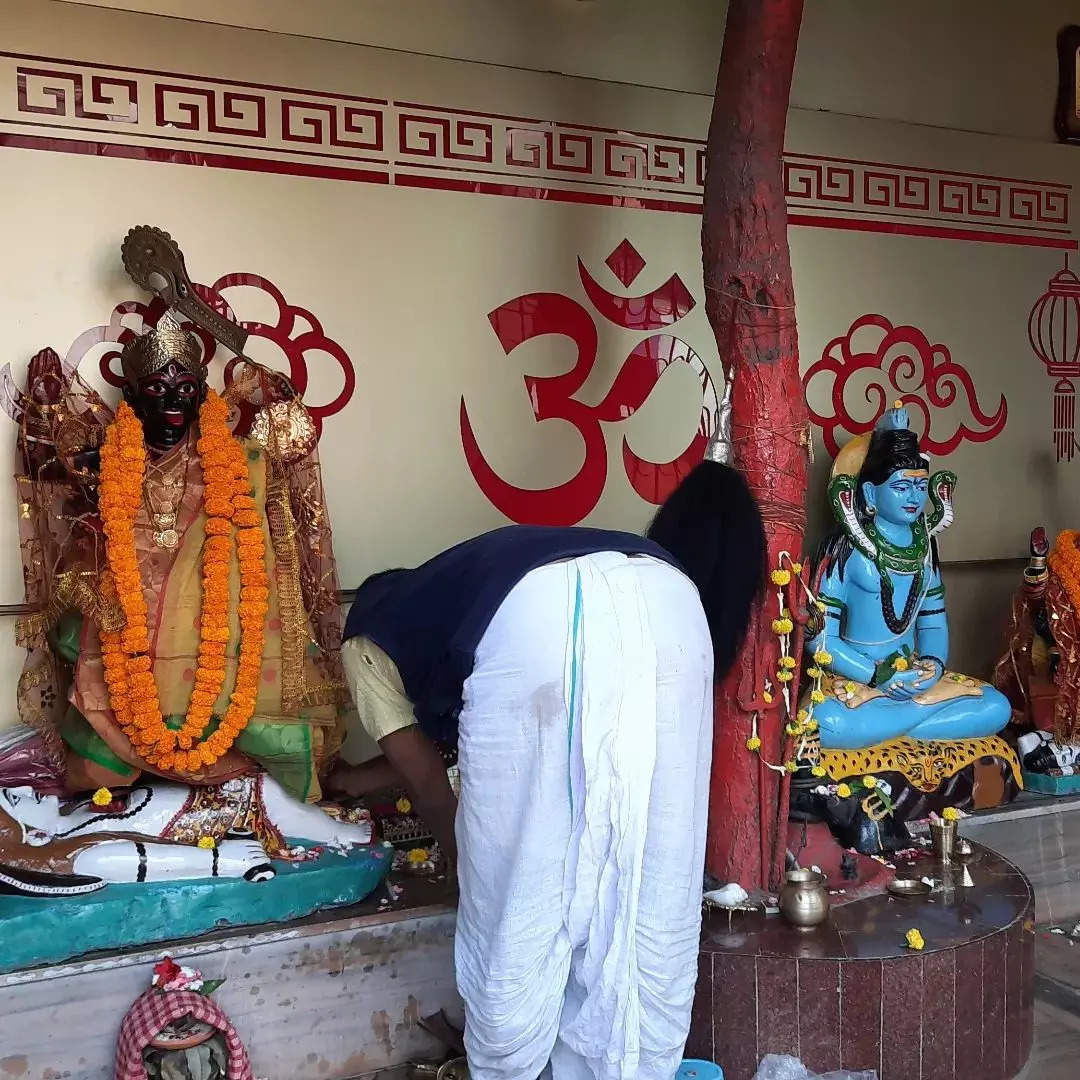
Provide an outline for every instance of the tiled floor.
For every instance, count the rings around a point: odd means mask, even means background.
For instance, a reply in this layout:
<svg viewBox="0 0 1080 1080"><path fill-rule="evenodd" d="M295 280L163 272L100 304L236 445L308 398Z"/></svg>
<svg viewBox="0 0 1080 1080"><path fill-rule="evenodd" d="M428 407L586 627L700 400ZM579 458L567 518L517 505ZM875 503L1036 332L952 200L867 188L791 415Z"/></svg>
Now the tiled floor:
<svg viewBox="0 0 1080 1080"><path fill-rule="evenodd" d="M1037 940L1036 959L1037 970L1041 976L1036 991L1034 1046L1026 1068L1016 1080L1076 1080L1078 1073L1077 1061L1080 1057L1080 944L1071 944L1064 938L1040 934ZM353 1078L353 1080L405 1080L407 1073L403 1068ZM969 1080L981 1080L976 1075Z"/></svg>
<svg viewBox="0 0 1080 1080"><path fill-rule="evenodd" d="M1077 1080L1077 1060L1080 1055L1080 1016L1037 1000L1035 1012L1035 1044L1027 1066L1017 1080ZM406 1069L396 1069L354 1078L354 1080L406 1080Z"/></svg>
<svg viewBox="0 0 1080 1080"><path fill-rule="evenodd" d="M1077 1074L1077 1060L1080 1055L1080 946L1066 937L1041 933L1036 938L1036 998L1034 1047L1026 1069L1022 1075L1023 1080L1072 1080Z"/></svg>
<svg viewBox="0 0 1080 1080"><path fill-rule="evenodd" d="M1077 1080L1077 1060L1080 1055L1080 1017L1038 1000L1035 1012L1035 1042L1033 1052L1025 1069L1017 1080ZM395 1069L353 1078L353 1080L406 1080L406 1069Z"/></svg>
<svg viewBox="0 0 1080 1080"><path fill-rule="evenodd" d="M1080 1018L1074 1014L1037 1000L1035 1011L1035 1039L1033 1051L1026 1068L1017 1080L1074 1080L1077 1075L1077 1059L1080 1054Z"/></svg>

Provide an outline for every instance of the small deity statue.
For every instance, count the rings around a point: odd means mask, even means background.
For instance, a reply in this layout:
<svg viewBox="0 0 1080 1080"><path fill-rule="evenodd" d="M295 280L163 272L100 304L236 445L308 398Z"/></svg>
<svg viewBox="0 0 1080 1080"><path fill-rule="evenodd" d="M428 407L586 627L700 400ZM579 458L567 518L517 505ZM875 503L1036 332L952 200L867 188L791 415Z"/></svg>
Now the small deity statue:
<svg viewBox="0 0 1080 1080"><path fill-rule="evenodd" d="M949 633L935 536L952 522L955 475L944 471L931 475L904 407L897 401L870 435L853 439L837 457L828 494L841 529L826 540L820 552L816 574L820 624L807 650L827 672L812 703L820 734L820 764L834 782L866 775L885 779L892 794L892 824L881 822L874 832L880 837L883 826L896 844L908 840L901 821L934 809L932 795L948 792L953 806L970 805L973 779L961 790L948 782L971 765L995 756L1019 784L1016 756L996 735L1010 721L1009 701L989 684L948 670Z"/></svg>
<svg viewBox="0 0 1080 1080"><path fill-rule="evenodd" d="M1028 566L1022 592L1014 602L1009 652L999 662L997 673L1006 689L1023 700L1026 721L1036 729L1019 737L1018 746L1025 771L1059 778L1080 775L1080 533L1069 529L1059 534L1047 559L1045 539L1042 546L1041 567Z"/></svg>
<svg viewBox="0 0 1080 1080"><path fill-rule="evenodd" d="M1017 723L1047 730L1052 729L1057 690L1052 679L1059 657L1051 631L1046 599L1049 578L1048 561L1050 547L1044 528L1035 527L1030 536L1029 560L1023 574L1023 581L1012 600L1007 649L995 666L992 682L1010 700Z"/></svg>
<svg viewBox="0 0 1080 1080"><path fill-rule="evenodd" d="M1019 754L1025 771L1049 775L1073 777L1080 774L1080 743L1061 743L1054 740L1050 732L1039 730L1035 730L1020 736L1017 741Z"/></svg>
<svg viewBox="0 0 1080 1080"><path fill-rule="evenodd" d="M200 340L166 311L146 333L130 336L122 350L123 398L115 413L48 349L31 362L26 391L15 401L22 468L17 478L27 602L37 610L19 629L29 653L18 688L20 718L38 730L66 791L129 786L144 772L194 785L217 785L262 767L293 797L319 800L321 778L342 743L348 694L341 671L338 586L318 462L315 427L286 379L240 356L228 366L224 398L209 388ZM244 331L199 301L189 283L179 290L196 330L205 335ZM155 230L143 230L151 239L142 256L171 239ZM177 276L186 274L176 248Z"/></svg>

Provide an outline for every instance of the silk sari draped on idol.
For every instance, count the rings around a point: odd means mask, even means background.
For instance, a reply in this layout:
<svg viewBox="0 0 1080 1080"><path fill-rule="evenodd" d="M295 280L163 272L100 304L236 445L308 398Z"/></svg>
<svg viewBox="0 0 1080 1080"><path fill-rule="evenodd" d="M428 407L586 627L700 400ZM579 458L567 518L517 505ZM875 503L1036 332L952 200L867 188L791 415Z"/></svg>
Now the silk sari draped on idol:
<svg viewBox="0 0 1080 1080"><path fill-rule="evenodd" d="M104 679L98 625L111 614L102 610L97 580L106 563L94 488L74 464L74 453L98 446L112 412L73 373L62 370L54 354L38 354L31 366L27 395L20 397L20 442L24 471L18 478L27 600L38 610L19 629L29 653L19 688L20 717L38 730L68 788L78 790L129 783L146 767L114 720ZM218 783L241 774L255 760L299 799L318 800L320 767L341 747L347 692L340 669L340 614L337 603L337 579L316 451L310 439L301 446L288 446L289 418L307 420L298 401L278 405L257 378L244 388L237 432L260 426L260 406L277 408L281 439L265 437L274 426L262 411L260 438L244 440L253 493L263 524L270 591L261 674L254 715L229 752L198 774L182 776L189 783ZM204 526L202 470L193 429L184 443L156 461L148 458L143 503L136 519L135 544L148 613L154 673L162 712L170 726L179 728L188 707L198 656ZM239 571L234 547L230 577L230 628L225 683L206 734L211 733L227 706L235 678L239 643ZM178 542L173 550L155 543L152 514L175 507Z"/></svg>
<svg viewBox="0 0 1080 1080"><path fill-rule="evenodd" d="M151 635L155 677L163 715L177 728L188 706L198 656L204 526L202 469L195 448L187 442L147 468L144 503L136 519L135 537ZM255 499L264 523L267 571L271 581L261 676L254 717L234 745L238 753L226 754L201 777L204 781L225 779L244 770L246 756L259 762L291 792L304 799L319 794L316 766L330 744L336 749L337 710L333 704L309 704L291 715L283 708L282 616L274 573L275 555L266 512L266 457L258 447L248 442L248 465ZM112 753L130 766L139 760L125 735L114 725L104 678L98 629L90 620L84 620L70 701ZM224 714L235 679L239 641L239 570L234 551L230 574L230 641L226 656L226 683L214 707L215 718ZM184 491L177 515L178 546L173 552L156 544L148 507L175 505L171 491ZM95 765L109 761L93 739L80 738L77 718L69 712L61 729L66 743ZM304 683L315 686L320 678L306 649L302 658ZM303 639L311 640L311 627L301 611Z"/></svg>

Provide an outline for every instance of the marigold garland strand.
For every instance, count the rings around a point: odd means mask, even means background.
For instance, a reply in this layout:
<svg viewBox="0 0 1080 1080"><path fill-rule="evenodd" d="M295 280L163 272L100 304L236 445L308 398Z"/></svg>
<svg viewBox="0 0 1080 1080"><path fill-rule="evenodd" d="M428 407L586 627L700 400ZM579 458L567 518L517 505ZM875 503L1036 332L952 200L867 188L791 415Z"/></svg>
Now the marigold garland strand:
<svg viewBox="0 0 1080 1080"><path fill-rule="evenodd" d="M1058 535L1048 561L1050 569L1061 582L1074 611L1080 616L1080 546L1080 532L1073 530L1065 530Z"/></svg>
<svg viewBox="0 0 1080 1080"><path fill-rule="evenodd" d="M227 429L228 406L211 390L200 410L200 436L197 445L204 476L205 541L203 546L200 640L192 694L183 726L175 732L164 723L150 655L147 610L137 561L134 526L141 502L146 462L143 426L126 402L120 403L101 450L99 507L105 531L108 572L102 585L107 596L115 596L125 616L127 625L119 632L100 631L105 678L118 724L146 763L168 771L192 771L214 764L230 747L254 715L264 644L264 623L268 609L269 591L262 523L255 504L244 446ZM235 685L217 731L203 739L225 679L225 658L229 637L229 576L234 526L241 587L238 609L241 637Z"/></svg>

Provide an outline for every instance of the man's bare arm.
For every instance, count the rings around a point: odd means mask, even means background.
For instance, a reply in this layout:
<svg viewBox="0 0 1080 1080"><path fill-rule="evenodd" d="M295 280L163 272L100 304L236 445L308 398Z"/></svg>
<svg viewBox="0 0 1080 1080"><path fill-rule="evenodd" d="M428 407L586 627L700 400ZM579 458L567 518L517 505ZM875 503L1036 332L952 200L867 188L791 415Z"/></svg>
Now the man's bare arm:
<svg viewBox="0 0 1080 1080"><path fill-rule="evenodd" d="M450 874L456 866L456 842L454 830L457 802L447 774L446 764L433 742L424 735L415 724L384 737L379 743L389 763L403 779L416 811L431 830L447 859Z"/></svg>
<svg viewBox="0 0 1080 1080"><path fill-rule="evenodd" d="M404 782L403 778L384 755L360 764L351 764L339 759L327 777L324 786L327 796L338 799L358 799L374 793L403 786Z"/></svg>

